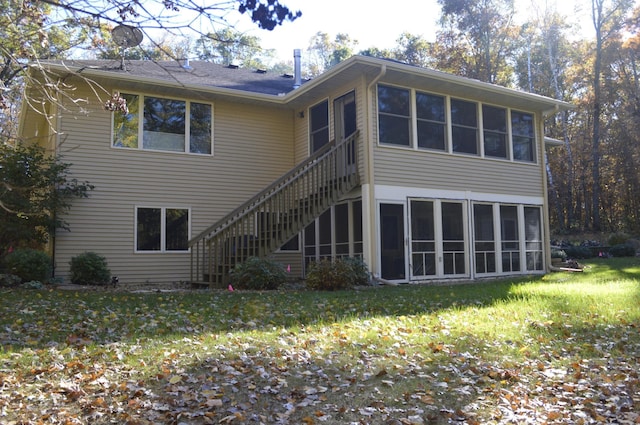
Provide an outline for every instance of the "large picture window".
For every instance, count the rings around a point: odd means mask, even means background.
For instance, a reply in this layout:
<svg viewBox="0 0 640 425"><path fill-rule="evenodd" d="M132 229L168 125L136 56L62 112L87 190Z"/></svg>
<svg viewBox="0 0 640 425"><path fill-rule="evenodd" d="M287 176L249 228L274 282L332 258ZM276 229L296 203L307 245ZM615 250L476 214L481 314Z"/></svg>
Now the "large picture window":
<svg viewBox="0 0 640 425"><path fill-rule="evenodd" d="M195 154L212 154L212 105L208 104L165 98L124 93L120 95L126 100L129 111L126 115L114 111L113 126L113 147L174 152L183 152Z"/></svg>
<svg viewBox="0 0 640 425"><path fill-rule="evenodd" d="M137 207L135 215L136 217L136 252L164 252L187 251L190 229L190 215L188 209L180 208L150 207Z"/></svg>

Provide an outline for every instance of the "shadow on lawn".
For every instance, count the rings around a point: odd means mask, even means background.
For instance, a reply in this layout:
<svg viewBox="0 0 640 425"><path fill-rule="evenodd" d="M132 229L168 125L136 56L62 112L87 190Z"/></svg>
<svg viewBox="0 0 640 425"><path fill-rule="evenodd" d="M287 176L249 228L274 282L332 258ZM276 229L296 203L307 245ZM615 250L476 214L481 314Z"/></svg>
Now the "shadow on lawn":
<svg viewBox="0 0 640 425"><path fill-rule="evenodd" d="M514 288L531 283L548 283L570 279L590 279L590 275L605 276L603 282L617 278L640 279L640 260L596 259L588 272L577 274L555 274L504 280L448 285L410 285L359 288L355 290L330 292L280 291L255 292L249 291L212 291L146 293L71 291L52 290L46 291L5 290L0 293L0 343L6 352L23 347L40 348L76 342L102 344L131 341L147 338L161 338L252 331L269 331L274 329L306 326L362 318L423 315L454 308L490 306L513 297ZM550 301L550 308L560 311L566 306Z"/></svg>
<svg viewBox="0 0 640 425"><path fill-rule="evenodd" d="M216 292L141 294L99 292L27 291L1 291L0 341L5 352L17 352L26 347L35 349L103 345L108 352L111 343L137 345L170 343L170 350L159 349L160 358L133 383L116 387L126 401L123 412L135 419L137 415L167 423L207 417L217 423L234 414L238 422L249 421L303 423L308 418L330 417L329 423L367 422L377 423L420 415L431 423L473 422L472 411L486 409L483 418L489 420L499 417L505 409L525 409L524 405L515 406L515 395L527 396L526 382L544 382L543 392L535 395L557 403L557 394L579 379L597 394L627 389L623 386L611 386L611 378L634 369L627 359L638 359L639 338L636 325L627 321L622 313L614 321L574 310L566 296L535 294L548 316L548 320L526 322L519 345L512 348L514 354L522 347L537 351L531 357L545 361L542 366L528 364L528 355L491 357L491 343L499 354L510 341L488 341L485 337L458 329L448 335L441 333L422 345L396 346L393 334L384 343L381 335L371 334L366 342L351 342L331 333L331 324L353 320L425 315L456 310L489 308L513 298L517 288L528 283L562 283L565 278L588 279L591 272L599 283L609 284L621 279L640 279L640 267L636 261L616 263L598 259L591 270L579 276L563 275L445 286L410 285L335 292ZM583 373L548 376L544 373L581 361ZM315 324L328 327L327 342L304 331ZM257 333L273 333L277 343L259 343ZM199 338L210 338L205 349ZM526 374L535 374L535 379L520 379ZM430 323L423 331L436 333ZM472 351L471 347L485 347L485 351ZM498 404L511 394L506 406ZM100 352L100 359L111 358ZM143 404L154 411L140 409ZM91 404L99 410L101 403Z"/></svg>

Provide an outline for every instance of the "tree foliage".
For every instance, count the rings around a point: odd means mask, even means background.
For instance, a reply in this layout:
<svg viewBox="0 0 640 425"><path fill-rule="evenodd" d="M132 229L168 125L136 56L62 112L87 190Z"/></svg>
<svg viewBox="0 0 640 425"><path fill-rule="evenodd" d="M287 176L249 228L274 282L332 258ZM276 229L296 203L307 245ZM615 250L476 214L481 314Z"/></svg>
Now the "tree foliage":
<svg viewBox="0 0 640 425"><path fill-rule="evenodd" d="M442 7L441 28L436 45L446 47L446 49L438 48L434 53L439 67L452 72L452 67L459 67L464 70L463 76L491 83L510 85L511 65L508 60L512 55L516 47L512 41L517 39L518 27L512 23L515 12L513 0L437 0ZM453 73L461 74L459 70Z"/></svg>
<svg viewBox="0 0 640 425"><path fill-rule="evenodd" d="M355 49L358 44L358 40L353 40L347 33L339 33L332 39L328 33L319 31L311 38L307 52L307 72L311 77L316 76L322 73L333 66L347 59L355 54Z"/></svg>
<svg viewBox="0 0 640 425"><path fill-rule="evenodd" d="M62 162L59 157L47 154L43 148L36 146L19 146L15 147L2 143L0 147L0 254L5 253L9 248L28 247L35 247L47 241L49 236L57 229L67 229L67 223L60 217L70 208L72 199L87 197L93 186L87 182L79 182L70 175L70 164Z"/></svg>

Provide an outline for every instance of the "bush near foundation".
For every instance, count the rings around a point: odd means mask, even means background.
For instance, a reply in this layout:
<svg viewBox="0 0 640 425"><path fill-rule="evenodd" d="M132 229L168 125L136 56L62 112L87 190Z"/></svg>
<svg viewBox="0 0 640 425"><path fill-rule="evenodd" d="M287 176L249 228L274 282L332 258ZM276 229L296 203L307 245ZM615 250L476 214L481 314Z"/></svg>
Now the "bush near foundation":
<svg viewBox="0 0 640 425"><path fill-rule="evenodd" d="M45 252L32 249L18 249L5 256L4 261L5 268L7 273L17 276L24 282L35 281L47 282L51 276L51 258Z"/></svg>
<svg viewBox="0 0 640 425"><path fill-rule="evenodd" d="M111 282L111 273L109 269L105 258L94 252L86 252L72 258L70 262L70 280L72 284L87 285L105 285Z"/></svg>
<svg viewBox="0 0 640 425"><path fill-rule="evenodd" d="M267 258L250 257L242 263L236 265L230 272L230 282L235 289L264 290L274 290L279 288L286 282L287 276L283 265Z"/></svg>
<svg viewBox="0 0 640 425"><path fill-rule="evenodd" d="M353 286L365 285L369 283L369 273L366 265L362 260L355 258L340 258L333 261L326 259L310 264L306 277L306 288L314 290L340 290L352 288Z"/></svg>

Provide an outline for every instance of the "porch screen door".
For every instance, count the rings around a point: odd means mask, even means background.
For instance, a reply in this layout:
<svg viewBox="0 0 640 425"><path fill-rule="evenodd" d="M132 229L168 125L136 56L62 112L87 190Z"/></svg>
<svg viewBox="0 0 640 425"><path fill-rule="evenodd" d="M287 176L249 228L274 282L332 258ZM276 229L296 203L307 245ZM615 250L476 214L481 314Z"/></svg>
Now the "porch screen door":
<svg viewBox="0 0 640 425"><path fill-rule="evenodd" d="M381 246L381 278L389 280L399 280L405 278L405 260L404 237L404 206L401 204L380 204L380 224Z"/></svg>
<svg viewBox="0 0 640 425"><path fill-rule="evenodd" d="M434 205L434 201L424 201L412 200L410 204L411 210L411 245L412 277L422 277L433 276L437 274L436 251L436 247Z"/></svg>
<svg viewBox="0 0 640 425"><path fill-rule="evenodd" d="M463 204L459 202L442 202L441 208L442 224L442 244L443 250L442 254L444 266L444 275L464 275L466 271L465 229L464 224Z"/></svg>

